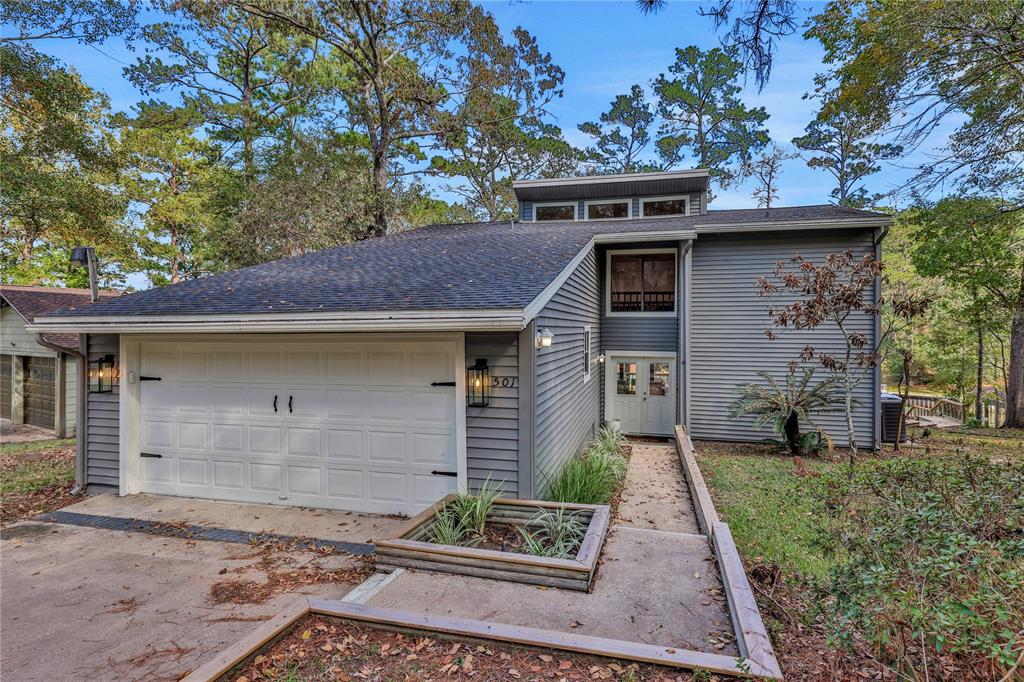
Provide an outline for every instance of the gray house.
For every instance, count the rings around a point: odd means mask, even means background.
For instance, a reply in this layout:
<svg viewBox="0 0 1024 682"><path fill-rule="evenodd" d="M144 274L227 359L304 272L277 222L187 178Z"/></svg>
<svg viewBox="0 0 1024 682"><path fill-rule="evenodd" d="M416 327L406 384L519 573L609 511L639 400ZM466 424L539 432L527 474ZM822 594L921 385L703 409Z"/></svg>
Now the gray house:
<svg viewBox="0 0 1024 682"><path fill-rule="evenodd" d="M815 259L842 249L875 254L891 220L885 215L832 206L708 211L708 172L690 171L517 182L519 222L437 225L147 291L36 319L33 331L79 333L93 373L115 368L109 384L94 387L88 398L82 476L90 488L384 512L416 512L453 489L491 479L504 481L507 492L522 497L540 496L551 476L589 441L603 422L616 419L626 434L668 435L679 422L698 439L762 440L750 420L729 418L727 405L759 369L784 377L787 365L810 340L818 349L837 348L841 338L826 329L765 338L766 302L755 294L754 280L796 252ZM879 381L862 386L856 420L860 443L879 442ZM821 420L842 444L841 417ZM862 332L878 334L865 315Z"/></svg>

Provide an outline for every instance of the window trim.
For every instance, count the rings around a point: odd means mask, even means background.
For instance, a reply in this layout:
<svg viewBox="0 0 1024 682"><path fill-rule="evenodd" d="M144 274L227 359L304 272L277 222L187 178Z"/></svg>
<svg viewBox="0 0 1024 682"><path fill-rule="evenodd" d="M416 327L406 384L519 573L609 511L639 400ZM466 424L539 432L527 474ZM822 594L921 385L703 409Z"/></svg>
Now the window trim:
<svg viewBox="0 0 1024 682"><path fill-rule="evenodd" d="M679 310L679 254L676 248L657 248L655 249L610 249L605 252L605 293L604 313L606 317L677 317ZM639 256L651 254L664 254L666 253L674 254L674 265L673 269L674 279L674 307L672 311L637 312L621 311L611 311L611 271L612 255L634 255Z"/></svg>
<svg viewBox="0 0 1024 682"><path fill-rule="evenodd" d="M632 198L626 197L627 198L597 199L584 201L583 221L604 222L624 220L628 220L632 218ZM620 218L598 218L590 219L588 213L589 206L599 204L619 204L624 202L627 207L626 217Z"/></svg>
<svg viewBox="0 0 1024 682"><path fill-rule="evenodd" d="M640 198L639 213L638 217L644 219L668 218L673 217L684 217L690 215L690 194L683 194L681 195L649 196ZM674 214L670 216L644 216L644 204L649 202L671 200L681 200L684 202L684 213L680 214Z"/></svg>
<svg viewBox="0 0 1024 682"><path fill-rule="evenodd" d="M583 380L584 385L590 380L592 373L593 356L592 347L592 325L583 325L583 363L584 365Z"/></svg>
<svg viewBox="0 0 1024 682"><path fill-rule="evenodd" d="M557 222L554 220L547 220L541 221L537 219L537 209L541 207L549 207L572 206L573 210L573 221L579 221L579 216L578 201L554 201L552 202L533 202L531 212L532 222Z"/></svg>

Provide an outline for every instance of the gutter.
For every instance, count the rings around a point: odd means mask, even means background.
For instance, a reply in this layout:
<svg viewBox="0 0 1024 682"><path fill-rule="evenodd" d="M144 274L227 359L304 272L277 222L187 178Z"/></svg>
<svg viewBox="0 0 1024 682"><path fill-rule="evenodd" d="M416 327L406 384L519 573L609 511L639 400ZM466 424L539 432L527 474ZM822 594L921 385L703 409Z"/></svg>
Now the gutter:
<svg viewBox="0 0 1024 682"><path fill-rule="evenodd" d="M46 340L43 333L36 333L36 341L39 345L61 354L76 356L78 365L77 377L78 381L78 391L76 397L76 413L77 417L76 432L76 450L75 485L70 494L75 496L85 489L85 453L86 409L88 386L88 368L87 357L79 350L71 349L54 344Z"/></svg>

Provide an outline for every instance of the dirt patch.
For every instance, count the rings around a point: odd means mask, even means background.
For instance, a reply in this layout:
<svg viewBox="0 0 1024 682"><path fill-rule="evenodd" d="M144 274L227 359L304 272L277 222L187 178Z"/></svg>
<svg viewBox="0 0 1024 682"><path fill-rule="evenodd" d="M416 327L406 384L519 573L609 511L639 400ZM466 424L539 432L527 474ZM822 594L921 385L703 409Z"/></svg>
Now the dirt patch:
<svg viewBox="0 0 1024 682"><path fill-rule="evenodd" d="M527 649L486 642L454 641L357 625L340 619L311 615L302 619L275 643L223 678L234 682L282 679L337 680L344 682L356 680L449 679L498 680L614 680L687 681L695 679L689 673L668 668L552 651ZM706 680L729 679L712 675L700 678Z"/></svg>
<svg viewBox="0 0 1024 682"><path fill-rule="evenodd" d="M0 477L3 481L3 493L0 497L0 527L50 511L64 507L82 499L82 495L73 495L75 451L74 446L64 446L45 451L16 454L5 454L0 457Z"/></svg>
<svg viewBox="0 0 1024 682"><path fill-rule="evenodd" d="M507 524L486 524L482 540L476 547L490 550L519 553L525 553L523 537L518 530L518 526Z"/></svg>
<svg viewBox="0 0 1024 682"><path fill-rule="evenodd" d="M277 543L267 543L245 558L259 558L255 563L240 567L221 569L220 574L232 573L239 575L255 572L262 574L261 579L229 578L213 583L210 588L209 599L215 604L261 604L278 595L299 590L304 587L321 584L335 584L352 585L361 583L374 571L369 557L353 557L354 566L332 567L324 564L325 555L317 555L309 561L300 560L293 549Z"/></svg>

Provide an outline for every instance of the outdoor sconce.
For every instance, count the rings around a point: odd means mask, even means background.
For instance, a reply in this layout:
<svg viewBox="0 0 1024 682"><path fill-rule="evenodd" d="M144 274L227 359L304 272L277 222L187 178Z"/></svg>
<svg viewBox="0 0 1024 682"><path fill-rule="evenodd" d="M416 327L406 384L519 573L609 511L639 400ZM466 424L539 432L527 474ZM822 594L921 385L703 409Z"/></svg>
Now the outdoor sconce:
<svg viewBox="0 0 1024 682"><path fill-rule="evenodd" d="M600 354L597 358L598 363L603 365L606 361L606 357L604 354Z"/></svg>
<svg viewBox="0 0 1024 682"><path fill-rule="evenodd" d="M553 341L554 335L549 329L545 328L536 334L536 346L538 349L550 347Z"/></svg>
<svg viewBox="0 0 1024 682"><path fill-rule="evenodd" d="M88 367L89 389L89 393L105 393L112 392L117 376L117 369L113 355L106 355L99 359L90 361Z"/></svg>
<svg viewBox="0 0 1024 682"><path fill-rule="evenodd" d="M467 405L470 407L484 407L488 405L490 392L491 382L490 372L487 363L486 359L478 358L473 366L467 368Z"/></svg>

